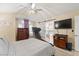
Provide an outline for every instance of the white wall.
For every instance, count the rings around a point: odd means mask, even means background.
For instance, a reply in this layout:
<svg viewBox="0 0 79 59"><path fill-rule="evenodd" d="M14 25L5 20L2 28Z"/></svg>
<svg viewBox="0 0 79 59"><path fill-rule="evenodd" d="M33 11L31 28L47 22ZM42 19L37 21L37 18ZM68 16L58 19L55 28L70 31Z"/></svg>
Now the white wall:
<svg viewBox="0 0 79 59"><path fill-rule="evenodd" d="M0 37L5 38L11 41L15 41L16 37L16 27L15 14L7 13L0 13Z"/></svg>

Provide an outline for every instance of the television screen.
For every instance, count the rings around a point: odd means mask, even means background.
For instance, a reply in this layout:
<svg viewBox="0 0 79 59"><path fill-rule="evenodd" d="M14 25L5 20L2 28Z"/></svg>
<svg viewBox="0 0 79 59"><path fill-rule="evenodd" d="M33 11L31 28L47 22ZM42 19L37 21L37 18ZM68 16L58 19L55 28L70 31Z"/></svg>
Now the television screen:
<svg viewBox="0 0 79 59"><path fill-rule="evenodd" d="M55 29L68 29L72 28L72 19L70 18L71 19L67 19L59 21L55 21L54 25Z"/></svg>

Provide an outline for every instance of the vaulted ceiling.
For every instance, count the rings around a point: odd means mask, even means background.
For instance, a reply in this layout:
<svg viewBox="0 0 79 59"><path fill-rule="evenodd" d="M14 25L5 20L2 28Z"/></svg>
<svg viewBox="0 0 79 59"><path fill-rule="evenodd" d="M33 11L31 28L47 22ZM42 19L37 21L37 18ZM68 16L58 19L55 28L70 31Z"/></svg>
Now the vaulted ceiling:
<svg viewBox="0 0 79 59"><path fill-rule="evenodd" d="M26 6L27 8L28 4L26 4L20 3L22 4L18 3L0 3L0 13L13 13L17 12L25 6Z"/></svg>
<svg viewBox="0 0 79 59"><path fill-rule="evenodd" d="M62 14L70 11L79 10L79 3L50 3L46 4L36 4L38 5L50 12L51 14L56 15Z"/></svg>
<svg viewBox="0 0 79 59"><path fill-rule="evenodd" d="M33 10L31 8L31 3L0 3L0 13L20 13L18 14L23 13L21 14L26 16L25 17L31 20L40 21L46 20L47 19L51 19L51 17L55 16L66 13L72 11L79 10L79 3L36 3L35 8L36 9L42 9L39 11L33 12ZM26 14L23 14L24 13Z"/></svg>

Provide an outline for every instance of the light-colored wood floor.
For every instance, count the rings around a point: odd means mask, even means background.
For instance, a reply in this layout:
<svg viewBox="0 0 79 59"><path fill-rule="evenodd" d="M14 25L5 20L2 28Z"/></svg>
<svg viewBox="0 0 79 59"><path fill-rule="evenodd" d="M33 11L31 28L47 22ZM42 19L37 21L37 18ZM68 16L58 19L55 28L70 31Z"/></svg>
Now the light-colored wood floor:
<svg viewBox="0 0 79 59"><path fill-rule="evenodd" d="M79 51L73 51L75 50L70 51L59 48L54 46L54 49L55 53L54 51L55 56L79 56Z"/></svg>

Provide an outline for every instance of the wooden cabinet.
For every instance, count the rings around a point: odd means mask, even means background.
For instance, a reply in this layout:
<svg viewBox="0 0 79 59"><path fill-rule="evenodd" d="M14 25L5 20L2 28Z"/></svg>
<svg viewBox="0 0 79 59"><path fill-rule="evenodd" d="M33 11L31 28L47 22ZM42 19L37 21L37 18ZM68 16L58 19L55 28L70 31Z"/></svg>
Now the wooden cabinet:
<svg viewBox="0 0 79 59"><path fill-rule="evenodd" d="M29 29L27 28L18 28L17 31L17 40L16 38L17 41L27 39L29 38Z"/></svg>
<svg viewBox="0 0 79 59"><path fill-rule="evenodd" d="M67 35L55 34L54 37L54 45L60 48L64 48L65 49L66 48L67 40Z"/></svg>
<svg viewBox="0 0 79 59"><path fill-rule="evenodd" d="M23 20L19 20L18 18L17 23L17 32L16 41L28 39L29 37L29 21L27 19Z"/></svg>

